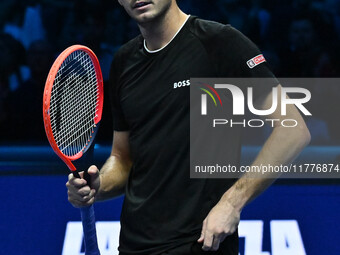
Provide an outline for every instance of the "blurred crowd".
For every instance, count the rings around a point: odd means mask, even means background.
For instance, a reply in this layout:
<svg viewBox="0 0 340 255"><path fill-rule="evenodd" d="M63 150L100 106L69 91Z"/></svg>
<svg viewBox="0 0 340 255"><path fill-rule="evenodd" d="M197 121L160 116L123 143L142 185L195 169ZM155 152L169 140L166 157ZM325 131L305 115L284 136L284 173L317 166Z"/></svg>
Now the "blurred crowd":
<svg viewBox="0 0 340 255"><path fill-rule="evenodd" d="M115 53L120 46L140 33L137 26L128 16L116 0L1 0L0 5L0 120L1 142L46 141L42 118L42 92L49 68L58 54L67 47L74 44L82 44L91 48L98 56L103 71L104 81L108 80L111 61ZM277 77L338 77L340 73L340 1L336 0L218 0L214 1L200 0L178 0L178 3L186 13L226 24L230 24L244 33L259 46ZM311 87L312 96L318 94L318 99L310 107L313 117L307 120L313 138L312 144L340 144L340 128L338 99L340 94L340 85L327 88ZM103 122L98 138L109 142L112 137L112 122L108 98L106 98ZM257 143L258 140L250 138L249 143Z"/></svg>

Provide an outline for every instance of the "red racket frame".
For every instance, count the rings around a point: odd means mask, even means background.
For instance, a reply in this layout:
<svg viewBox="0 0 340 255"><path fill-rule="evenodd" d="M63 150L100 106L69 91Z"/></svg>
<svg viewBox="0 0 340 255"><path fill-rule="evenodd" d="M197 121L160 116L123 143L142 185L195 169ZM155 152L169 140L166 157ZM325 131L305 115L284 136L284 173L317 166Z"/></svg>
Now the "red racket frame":
<svg viewBox="0 0 340 255"><path fill-rule="evenodd" d="M76 171L76 168L71 161L78 159L83 156L83 150L79 152L73 156L68 156L62 153L58 147L53 135L49 111L50 109L50 101L52 89L54 82L55 78L60 67L66 58L72 53L79 50L86 52L90 57L94 65L96 75L98 84L99 103L96 108L97 113L94 119L94 122L97 126L101 119L103 108L103 81L102 74L99 63L98 59L92 50L85 46L81 45L73 45L68 48L61 53L55 61L51 68L46 81L45 86L43 98L43 113L44 125L47 137L51 146L57 155L61 158L71 171ZM92 135L92 138L85 147L84 149L90 146L94 138Z"/></svg>

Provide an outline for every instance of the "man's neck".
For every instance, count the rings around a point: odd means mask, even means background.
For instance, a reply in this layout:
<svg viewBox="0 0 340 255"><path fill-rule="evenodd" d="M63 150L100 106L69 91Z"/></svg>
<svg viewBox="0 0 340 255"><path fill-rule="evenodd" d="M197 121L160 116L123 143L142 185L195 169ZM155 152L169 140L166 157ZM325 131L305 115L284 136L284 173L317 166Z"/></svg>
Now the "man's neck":
<svg viewBox="0 0 340 255"><path fill-rule="evenodd" d="M163 47L168 44L178 31L186 20L188 16L184 13L178 8L170 8L166 14L158 19L148 23L142 24L138 24L142 35L146 42L147 48L152 51L157 50Z"/></svg>

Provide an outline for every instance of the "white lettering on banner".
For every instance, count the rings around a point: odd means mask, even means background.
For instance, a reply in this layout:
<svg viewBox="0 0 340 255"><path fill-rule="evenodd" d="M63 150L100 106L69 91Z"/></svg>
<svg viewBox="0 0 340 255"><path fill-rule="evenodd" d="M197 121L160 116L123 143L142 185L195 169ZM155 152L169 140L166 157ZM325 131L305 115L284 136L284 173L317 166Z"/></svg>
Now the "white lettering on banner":
<svg viewBox="0 0 340 255"><path fill-rule="evenodd" d="M239 228L239 237L244 237L245 239L244 255L270 255L270 253L268 252L262 252L263 227L263 221L261 220L243 220L245 221L240 221Z"/></svg>
<svg viewBox="0 0 340 255"><path fill-rule="evenodd" d="M66 227L66 231L63 248L62 255L72 255L70 254L78 255L82 255L85 253L81 253L81 250L83 235L81 222L68 222L67 226Z"/></svg>
<svg viewBox="0 0 340 255"><path fill-rule="evenodd" d="M272 250L272 255L306 255L301 235L298 224L297 220L283 220L277 221L272 220L270 223Z"/></svg>
<svg viewBox="0 0 340 255"><path fill-rule="evenodd" d="M239 226L239 234L240 238L245 238L244 247L244 255L306 255L304 246L298 224L297 220L274 220L270 221L271 251L262 251L263 239L263 220L241 220ZM120 224L117 220L116 222L96 222L98 246L102 255L118 255L119 236L120 228ZM81 250L82 249L83 235L81 222L67 222L65 237L62 255L85 255Z"/></svg>
<svg viewBox="0 0 340 255"><path fill-rule="evenodd" d="M120 222L96 222L96 226L97 234L98 245L101 255L118 255L118 251L120 226ZM84 255L84 252L81 252L82 245L83 241L83 235L82 226L81 222L68 222L66 229L66 231L62 255Z"/></svg>

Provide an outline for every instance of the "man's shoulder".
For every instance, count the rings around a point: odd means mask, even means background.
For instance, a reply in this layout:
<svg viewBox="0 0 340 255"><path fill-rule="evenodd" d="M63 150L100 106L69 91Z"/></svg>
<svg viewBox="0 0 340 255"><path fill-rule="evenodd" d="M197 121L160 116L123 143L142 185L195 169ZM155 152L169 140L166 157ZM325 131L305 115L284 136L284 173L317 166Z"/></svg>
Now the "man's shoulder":
<svg viewBox="0 0 340 255"><path fill-rule="evenodd" d="M142 43L142 37L143 36L139 35L137 36L121 46L117 52L116 55L116 57L123 57L123 58L128 56L128 55L132 54L141 47Z"/></svg>
<svg viewBox="0 0 340 255"><path fill-rule="evenodd" d="M191 32L195 35L200 38L222 37L227 36L232 36L236 33L239 32L229 24L224 24L214 21L202 19L197 17L193 17L191 21L190 28L189 28Z"/></svg>
<svg viewBox="0 0 340 255"><path fill-rule="evenodd" d="M246 47L250 46L250 40L241 32L229 24L224 24L214 21L206 20L195 17L193 17L191 21L190 28L191 33L199 39L205 47L211 51L230 49Z"/></svg>

